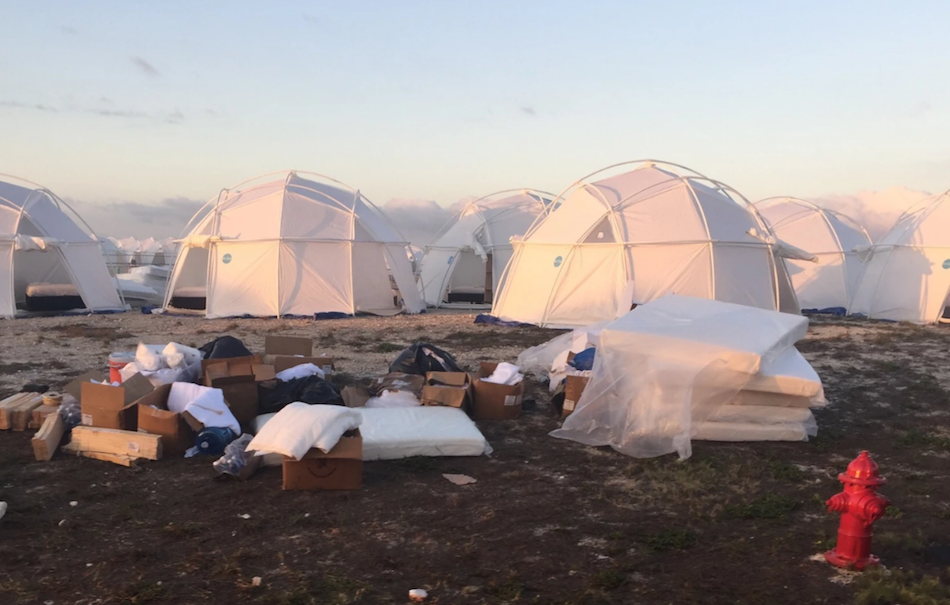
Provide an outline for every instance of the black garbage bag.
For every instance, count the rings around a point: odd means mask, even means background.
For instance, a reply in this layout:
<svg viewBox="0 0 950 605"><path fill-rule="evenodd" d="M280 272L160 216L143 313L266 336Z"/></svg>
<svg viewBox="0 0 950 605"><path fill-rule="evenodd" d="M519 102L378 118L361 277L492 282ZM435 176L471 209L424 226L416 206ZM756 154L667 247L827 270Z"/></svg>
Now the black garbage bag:
<svg viewBox="0 0 950 605"><path fill-rule="evenodd" d="M398 373L424 375L428 372L442 371L447 372L458 372L462 371L452 355L428 343L416 343L403 350L389 368L390 373Z"/></svg>
<svg viewBox="0 0 950 605"><path fill-rule="evenodd" d="M245 346L241 340L231 336L223 336L205 344L199 348L203 355L203 359L218 359L251 356L252 354Z"/></svg>
<svg viewBox="0 0 950 605"><path fill-rule="evenodd" d="M309 376L285 382L276 380L273 387L266 387L262 384L259 390L259 406L260 414L275 413L292 402L301 402L312 404L344 405L342 395L335 385L317 376Z"/></svg>

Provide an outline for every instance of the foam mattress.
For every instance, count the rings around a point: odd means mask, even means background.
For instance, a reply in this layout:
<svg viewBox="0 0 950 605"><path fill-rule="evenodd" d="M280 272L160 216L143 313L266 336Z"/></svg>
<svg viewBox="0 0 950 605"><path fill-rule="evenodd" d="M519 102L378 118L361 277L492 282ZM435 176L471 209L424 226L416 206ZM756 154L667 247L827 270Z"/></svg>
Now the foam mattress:
<svg viewBox="0 0 950 605"><path fill-rule="evenodd" d="M447 456L478 456L491 453L492 449L473 421L462 410L455 408L431 406L407 408L358 408L364 418L359 428L363 438L363 461L399 459L414 456L438 457ZM277 466L281 464L281 455L268 454L263 457L264 466ZM254 432L259 431L275 414L257 416L254 422Z"/></svg>

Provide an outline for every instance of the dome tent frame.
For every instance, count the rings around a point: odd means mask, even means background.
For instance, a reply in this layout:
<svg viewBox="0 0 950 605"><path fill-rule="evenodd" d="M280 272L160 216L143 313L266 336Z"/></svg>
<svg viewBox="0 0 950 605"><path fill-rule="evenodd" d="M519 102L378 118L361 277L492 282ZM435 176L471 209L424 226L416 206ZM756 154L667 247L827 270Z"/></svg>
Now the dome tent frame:
<svg viewBox="0 0 950 605"><path fill-rule="evenodd" d="M762 249L768 252L769 294L768 308L798 313L798 304L783 264L776 260L775 256L797 252L778 241L752 203L734 188L685 166L654 159L641 159L614 164L593 172L575 181L557 196L544 214L539 217L518 244L522 249L516 251L505 272L505 286L511 286L513 273L521 260L519 252L526 250L526 246L565 248L555 259L555 272L548 292L544 294L544 306L528 312L523 308L510 313L508 307L518 307L518 300L508 303L510 298L526 298L525 291L513 297L507 289L500 293L491 312L502 319L532 323L548 327L573 327L626 312L630 306L621 301L628 298L634 305L651 301L653 296L635 301L637 285L644 282L633 275L634 259L630 252L638 248L667 248L675 246L703 246L709 248L706 298L717 299L717 259L712 249L734 248ZM553 314L555 302L562 306L565 299L560 290L571 276L564 276L580 251L600 247L621 248L612 271L624 276L625 287L617 288L616 283L603 286L613 290L611 296L598 298L619 306L609 313L604 305L582 318L559 319ZM642 238L632 241L620 219L623 209L650 202L674 189L678 184L685 186L689 203L698 219L704 238L656 239ZM710 228L710 220L700 199L710 196L721 196L749 215L749 229L742 235L750 238L746 241L717 239ZM564 204L582 190L594 201L587 203L583 224L589 226L582 232L574 232L565 240L552 239L547 223L551 217L564 210ZM616 199L609 200L601 188L608 189L607 180L621 178L646 168L654 168L669 176L626 193L616 190ZM568 296L589 285L586 278L575 279ZM595 232L600 238L603 226L609 226L612 240L591 240ZM633 170L620 172L615 169L633 166ZM599 214L594 211L594 202L602 210ZM591 180L603 174L603 180Z"/></svg>
<svg viewBox="0 0 950 605"><path fill-rule="evenodd" d="M91 227L71 205L48 189L32 181L0 172L0 189L5 185L11 187L10 193L0 193L0 215L7 214L7 219L0 220L0 251L1 275L5 270L9 275L0 284L0 317L14 317L16 313L16 300L26 292L16 284L17 267L28 260L32 254L49 254L54 256L43 258L41 266L28 267L26 271L45 281L52 279L64 286L66 281L73 287L85 306L82 310L94 312L113 312L127 309L105 264L100 240ZM22 201L5 197L20 189L25 194ZM26 234L21 232L28 224L37 234ZM44 210L44 201L49 206ZM40 271L42 275L33 272Z"/></svg>
<svg viewBox="0 0 950 605"><path fill-rule="evenodd" d="M253 302L258 307L251 315L277 317L329 312L391 314L403 309L411 314L425 309L419 300L406 251L409 244L381 211L358 190L328 176L309 171L285 170L260 175L225 189L199 209L185 227L181 241L182 250L176 259L165 298L165 309L179 311L172 305L178 281L182 276L190 252L196 248L209 249L205 274L206 306L203 314L210 318L249 314L235 311L240 305L239 301L226 310L213 301L218 278L215 256L219 247L240 244L277 247L259 251L278 255L272 272L274 284L251 284L243 286L257 295L269 289L274 296L262 307L264 296ZM324 283L322 292L310 292L298 300L294 291L301 286L301 277L289 284L280 269L287 265L280 255L304 253L302 246L323 244L347 262L345 276L339 272L332 276L332 286ZM357 286L362 285L363 271L356 272L354 253L374 245L380 247L381 256L373 261L372 269L389 273L390 282L395 282L402 299L380 308L363 308L357 299ZM280 195L280 207L276 217L276 233L260 235L221 237L222 221L225 215L259 203L271 195ZM346 219L346 232L329 238L325 234L307 235L285 235L284 230L288 194L296 194L307 209L324 206L335 214L323 218L319 228L341 228L327 221ZM327 266L313 259L308 263L296 259L295 267L317 281L322 279ZM305 213L295 225L312 218ZM316 310L299 312L299 307L311 307ZM327 302L321 294L327 294L336 301ZM231 255L225 254L222 260L227 265ZM384 288L375 283L376 295ZM266 180L279 175L284 178Z"/></svg>
<svg viewBox="0 0 950 605"><path fill-rule="evenodd" d="M822 207L808 200L789 196L773 196L753 203L776 237L781 237L783 227L813 215L818 215L827 232L833 239L833 249L815 249L817 244L803 245L815 258L814 263L806 263L796 259L784 259L786 266L790 264L801 271L795 273L787 271L803 309L810 312L842 314L846 312L861 270L855 266L858 260L854 251L855 246L868 246L871 239L865 228L852 217L832 209ZM822 269L835 268L826 261L829 257L840 266L840 279L836 279L840 288L837 294L832 291L836 288L830 284L820 289L818 282ZM781 204L793 205L801 209L771 222L766 216L768 208ZM841 234L831 219L835 219L856 233L862 240L861 244L845 245L841 240ZM809 230L809 236L815 235L814 230ZM795 275L803 275L797 281Z"/></svg>
<svg viewBox="0 0 950 605"><path fill-rule="evenodd" d="M913 204L899 216L889 231L870 245L856 250L863 263L858 285L849 303L848 314L856 316L894 321L905 321L922 324L948 323L947 312L950 304L950 245L939 245L919 240L928 238L922 231L925 224L944 208L950 213L950 189L940 194L930 195ZM941 222L946 222L950 217L943 217ZM882 284L888 285L882 292Z"/></svg>
<svg viewBox="0 0 950 605"><path fill-rule="evenodd" d="M498 191L469 201L448 220L424 248L419 271L419 285L423 298L428 306L446 308L490 308L492 293L498 292L502 283L501 279L513 248L509 237L497 242L493 226L501 224L511 227L510 221L528 205L540 207L538 214L545 212L554 195L544 191L526 188L516 188ZM482 302L470 301L463 302L447 300L463 260L468 260L467 264L475 265L470 257L480 257L484 270ZM461 225L463 221L469 221L478 227L463 235L470 236L470 241L442 241ZM505 202L509 200L517 200L506 206L488 206L487 204ZM521 222L529 227L535 222L532 218L530 223ZM478 242L483 234L488 241ZM508 232L521 230L508 228Z"/></svg>

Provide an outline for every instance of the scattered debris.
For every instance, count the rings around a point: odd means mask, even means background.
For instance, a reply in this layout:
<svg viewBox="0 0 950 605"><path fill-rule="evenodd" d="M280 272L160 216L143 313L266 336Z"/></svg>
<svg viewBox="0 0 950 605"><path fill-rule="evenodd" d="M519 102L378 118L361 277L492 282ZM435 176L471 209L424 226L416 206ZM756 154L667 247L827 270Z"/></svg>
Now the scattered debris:
<svg viewBox="0 0 950 605"><path fill-rule="evenodd" d="M256 576L252 578L252 586L255 587L260 587L262 583L262 579L260 576Z"/></svg>
<svg viewBox="0 0 950 605"><path fill-rule="evenodd" d="M476 479L470 476L462 474L443 474L443 477L455 485L462 486L475 483L478 481Z"/></svg>
<svg viewBox="0 0 950 605"><path fill-rule="evenodd" d="M428 596L428 592L422 589L413 589L409 591L409 597L411 601L419 602L424 601Z"/></svg>

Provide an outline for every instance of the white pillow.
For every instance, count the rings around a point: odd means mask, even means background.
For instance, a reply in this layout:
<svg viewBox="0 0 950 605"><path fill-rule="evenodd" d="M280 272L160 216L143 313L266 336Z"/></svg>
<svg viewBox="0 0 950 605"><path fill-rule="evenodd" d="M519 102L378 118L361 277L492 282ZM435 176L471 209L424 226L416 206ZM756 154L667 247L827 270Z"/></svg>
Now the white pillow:
<svg viewBox="0 0 950 605"><path fill-rule="evenodd" d="M181 413L186 411L206 427L224 427L229 428L237 435L241 434L240 426L224 399L222 389L199 386L195 384L180 382L173 382L168 397L167 408L174 413Z"/></svg>
<svg viewBox="0 0 950 605"><path fill-rule="evenodd" d="M288 382L292 380L317 375L320 379L325 379L325 372L319 367L311 363L307 363L291 367L276 374L277 379L284 382Z"/></svg>
<svg viewBox="0 0 950 605"><path fill-rule="evenodd" d="M362 420L359 410L333 405L312 405L296 402L286 406L274 415L261 429L247 447L247 451L255 451L258 456L268 453L277 453L299 460L312 448L316 448L325 453L332 449L346 431L358 428Z"/></svg>
<svg viewBox="0 0 950 605"><path fill-rule="evenodd" d="M135 353L135 360L140 370L154 371L165 368L165 363L161 353L164 347L161 345L147 345L140 342Z"/></svg>
<svg viewBox="0 0 950 605"><path fill-rule="evenodd" d="M184 369L202 360L202 353L197 349L173 342L169 342L161 352L165 362L170 368L177 369Z"/></svg>

